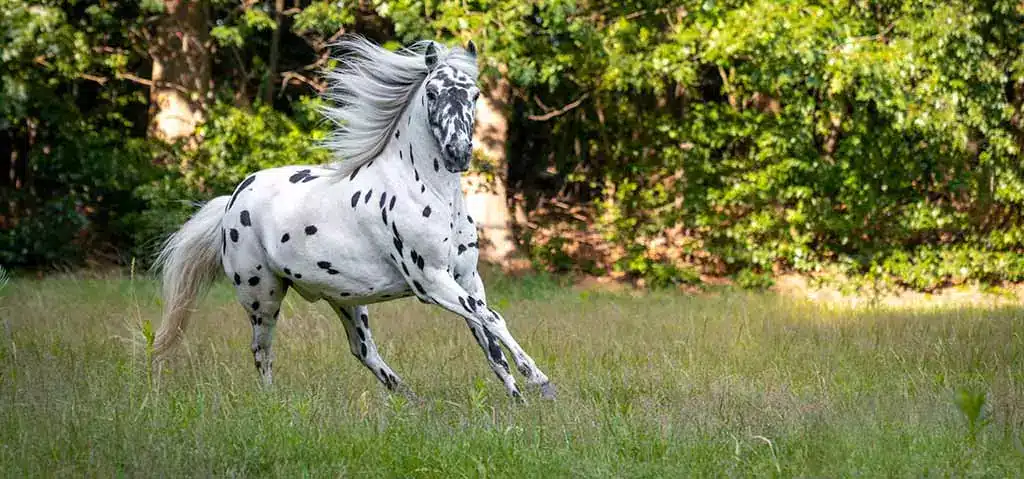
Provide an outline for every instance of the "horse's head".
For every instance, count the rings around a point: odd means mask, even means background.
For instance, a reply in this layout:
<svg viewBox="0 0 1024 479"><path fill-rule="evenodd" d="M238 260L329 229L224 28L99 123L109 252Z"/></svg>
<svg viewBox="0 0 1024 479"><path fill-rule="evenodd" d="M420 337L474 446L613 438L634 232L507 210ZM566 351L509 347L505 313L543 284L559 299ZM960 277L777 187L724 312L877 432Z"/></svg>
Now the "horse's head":
<svg viewBox="0 0 1024 479"><path fill-rule="evenodd" d="M440 147L445 168L452 173L464 172L468 170L472 157L472 141L476 101L479 95L479 90L471 76L451 66L445 64L437 65L437 54L432 43L426 51L426 63L430 73L425 82L425 88L427 115L431 131ZM474 45L471 41L465 51L475 58L477 52Z"/></svg>

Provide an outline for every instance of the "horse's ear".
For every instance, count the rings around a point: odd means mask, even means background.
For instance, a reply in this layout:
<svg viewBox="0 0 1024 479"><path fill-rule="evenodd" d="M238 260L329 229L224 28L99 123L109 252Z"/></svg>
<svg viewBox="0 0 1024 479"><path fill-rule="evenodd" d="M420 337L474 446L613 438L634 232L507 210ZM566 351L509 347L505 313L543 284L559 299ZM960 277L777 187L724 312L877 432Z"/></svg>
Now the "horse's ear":
<svg viewBox="0 0 1024 479"><path fill-rule="evenodd" d="M430 42L427 48L425 56L425 62L428 69L432 69L437 61L437 53L433 42Z"/></svg>
<svg viewBox="0 0 1024 479"><path fill-rule="evenodd" d="M466 49L469 54L475 57L477 56L477 48L475 44L472 40L469 40L468 44Z"/></svg>

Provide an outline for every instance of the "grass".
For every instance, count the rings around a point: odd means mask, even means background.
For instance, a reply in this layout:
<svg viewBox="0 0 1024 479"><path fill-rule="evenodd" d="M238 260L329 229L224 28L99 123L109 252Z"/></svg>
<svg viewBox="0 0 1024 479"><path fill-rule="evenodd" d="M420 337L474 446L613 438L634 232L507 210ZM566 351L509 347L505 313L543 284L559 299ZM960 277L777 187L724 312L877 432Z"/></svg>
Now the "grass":
<svg viewBox="0 0 1024 479"><path fill-rule="evenodd" d="M0 317L4 323L0 357L0 470L7 476L220 476L443 477L930 476L1020 477L1024 468L1024 330L1019 309L869 310L831 309L759 293L727 292L717 295L581 293L544 277L490 279L490 303L504 312L515 335L559 387L560 397L554 404L530 395L528 405L512 405L491 373L461 319L409 299L371 307L371 323L384 356L426 402L418 405L388 395L349 353L342 327L323 304L310 305L294 295L287 300L275 342L275 385L267 391L258 386L249 348L250 327L227 284L217 284L194 318L185 347L161 374L150 374L141 340L144 321L159 321L154 282L126 277L86 278L80 275L14 280L0 294Z"/></svg>

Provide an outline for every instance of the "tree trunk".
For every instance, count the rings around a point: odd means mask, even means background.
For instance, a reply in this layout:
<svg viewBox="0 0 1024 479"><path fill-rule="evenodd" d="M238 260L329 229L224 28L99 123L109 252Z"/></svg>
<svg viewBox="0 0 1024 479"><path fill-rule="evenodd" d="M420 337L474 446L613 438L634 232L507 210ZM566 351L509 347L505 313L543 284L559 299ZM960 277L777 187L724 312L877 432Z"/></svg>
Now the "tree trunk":
<svg viewBox="0 0 1024 479"><path fill-rule="evenodd" d="M263 103L269 106L273 106L273 99L274 91L277 79L277 73L279 58L281 31L283 27L283 13L285 6L284 0L275 0L275 10L274 15L276 26L272 33L268 65L268 69L267 76L265 80L263 95Z"/></svg>
<svg viewBox="0 0 1024 479"><path fill-rule="evenodd" d="M486 163L480 172L467 173L463 179L463 189L466 194L468 212L474 219L480 234L480 247L481 259L507 267L511 267L516 248L512 232L512 218L508 207L506 183L507 177L507 166L506 143L508 136L507 108L511 98L511 87L505 78L499 78L491 83L477 103L474 141L479 157L483 157Z"/></svg>
<svg viewBox="0 0 1024 479"><path fill-rule="evenodd" d="M203 119L205 103L210 92L211 70L206 0L164 0L166 14L158 22L150 53L153 60L150 111L151 121L149 129L150 136L169 142L192 136L196 127Z"/></svg>

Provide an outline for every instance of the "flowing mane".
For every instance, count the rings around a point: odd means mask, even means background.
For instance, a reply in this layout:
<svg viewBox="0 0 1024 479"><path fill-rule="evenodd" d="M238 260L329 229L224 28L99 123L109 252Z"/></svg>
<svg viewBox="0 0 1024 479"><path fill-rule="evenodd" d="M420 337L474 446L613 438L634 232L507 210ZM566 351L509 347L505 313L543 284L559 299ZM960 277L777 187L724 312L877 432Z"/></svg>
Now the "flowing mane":
<svg viewBox="0 0 1024 479"><path fill-rule="evenodd" d="M333 104L322 109L323 114L337 126L323 144L334 153L336 159L330 166L338 175L343 176L379 155L390 139L406 107L430 72L426 66L425 51L432 41L420 41L395 53L358 36L351 36L335 44L346 54L338 58L342 67L327 74L328 88L323 96ZM448 65L469 75L475 79L479 76L475 58L460 47L450 49L438 43L433 43L438 60L436 65Z"/></svg>

